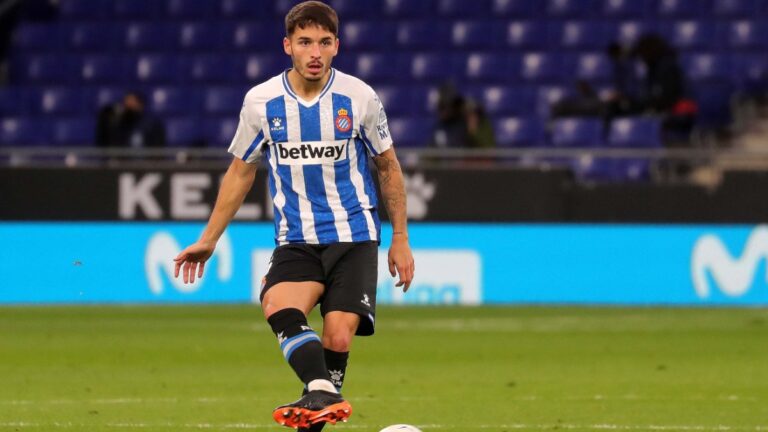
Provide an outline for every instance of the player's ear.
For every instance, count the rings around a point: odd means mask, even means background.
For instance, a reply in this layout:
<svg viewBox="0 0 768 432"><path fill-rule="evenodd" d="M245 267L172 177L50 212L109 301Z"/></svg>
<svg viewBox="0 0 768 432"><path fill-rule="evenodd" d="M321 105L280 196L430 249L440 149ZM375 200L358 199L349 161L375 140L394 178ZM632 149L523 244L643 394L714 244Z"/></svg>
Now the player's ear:
<svg viewBox="0 0 768 432"><path fill-rule="evenodd" d="M340 40L337 36L335 39L335 50L334 55L335 57L338 53L340 44Z"/></svg>
<svg viewBox="0 0 768 432"><path fill-rule="evenodd" d="M289 38L288 37L284 37L283 42L284 51L288 56L292 55L291 42Z"/></svg>

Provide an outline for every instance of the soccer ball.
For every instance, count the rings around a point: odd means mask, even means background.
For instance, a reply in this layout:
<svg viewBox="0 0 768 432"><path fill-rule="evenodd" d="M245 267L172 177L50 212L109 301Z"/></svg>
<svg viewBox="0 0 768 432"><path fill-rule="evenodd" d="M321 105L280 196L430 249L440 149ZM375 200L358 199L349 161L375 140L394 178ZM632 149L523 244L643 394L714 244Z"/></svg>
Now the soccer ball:
<svg viewBox="0 0 768 432"><path fill-rule="evenodd" d="M379 432L420 432L422 431L414 426L402 424L398 424L396 425L392 425L384 428Z"/></svg>

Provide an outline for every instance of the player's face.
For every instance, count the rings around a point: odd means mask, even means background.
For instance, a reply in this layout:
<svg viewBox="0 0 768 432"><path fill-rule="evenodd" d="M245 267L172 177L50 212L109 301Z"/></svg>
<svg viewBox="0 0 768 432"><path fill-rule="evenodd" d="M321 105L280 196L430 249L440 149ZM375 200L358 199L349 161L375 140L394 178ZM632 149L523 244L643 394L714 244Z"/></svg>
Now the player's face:
<svg viewBox="0 0 768 432"><path fill-rule="evenodd" d="M318 26L310 25L303 29L297 27L291 37L284 39L284 50L292 59L294 69L300 76L309 81L320 81L330 69L332 59L338 53L339 41L334 34Z"/></svg>

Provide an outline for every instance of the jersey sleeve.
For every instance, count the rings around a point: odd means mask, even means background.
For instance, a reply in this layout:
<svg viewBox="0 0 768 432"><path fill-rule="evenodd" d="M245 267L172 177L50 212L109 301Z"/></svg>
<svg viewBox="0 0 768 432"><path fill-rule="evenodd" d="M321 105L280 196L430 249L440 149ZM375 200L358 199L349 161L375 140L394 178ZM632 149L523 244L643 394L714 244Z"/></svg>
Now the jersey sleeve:
<svg viewBox="0 0 768 432"><path fill-rule="evenodd" d="M361 129L361 137L365 143L368 151L372 156L376 156L389 149L393 144L388 125L387 118L383 105L377 95L371 88L370 93L365 104L365 113L362 120Z"/></svg>
<svg viewBox="0 0 768 432"><path fill-rule="evenodd" d="M262 148L266 141L261 122L254 103L250 102L248 97L246 96L239 118L239 123L235 134L228 151L237 157L248 163L255 163L259 161L263 149Z"/></svg>

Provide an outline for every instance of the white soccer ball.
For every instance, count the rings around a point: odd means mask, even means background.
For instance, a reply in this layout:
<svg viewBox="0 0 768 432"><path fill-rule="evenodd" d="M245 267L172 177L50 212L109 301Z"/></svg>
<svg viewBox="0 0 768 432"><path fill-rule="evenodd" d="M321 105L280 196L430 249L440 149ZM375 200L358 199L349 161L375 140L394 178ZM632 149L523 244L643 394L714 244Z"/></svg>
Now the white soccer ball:
<svg viewBox="0 0 768 432"><path fill-rule="evenodd" d="M401 424L394 425L388 426L381 430L380 432L423 432L414 426Z"/></svg>

